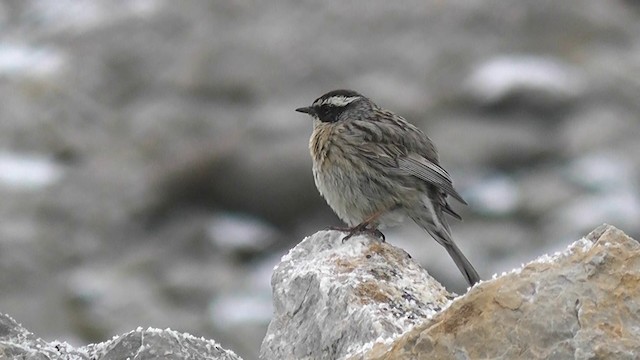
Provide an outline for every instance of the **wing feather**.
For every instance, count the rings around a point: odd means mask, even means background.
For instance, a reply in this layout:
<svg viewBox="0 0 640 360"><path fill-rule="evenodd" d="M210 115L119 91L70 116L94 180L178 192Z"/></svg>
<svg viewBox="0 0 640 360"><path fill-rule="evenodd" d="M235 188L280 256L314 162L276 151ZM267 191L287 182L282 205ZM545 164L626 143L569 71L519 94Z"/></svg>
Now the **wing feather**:
<svg viewBox="0 0 640 360"><path fill-rule="evenodd" d="M433 144L423 132L403 118L383 109L377 109L376 117L350 123L353 129L347 133L355 134L350 139L358 150L359 154L366 157L382 170L391 174L406 175L411 175L440 189L443 193L451 196L462 203L467 204L453 186L450 175L437 162L437 152ZM459 216L448 205L444 199L444 211L459 219ZM364 140L362 134L365 134Z"/></svg>
<svg viewBox="0 0 640 360"><path fill-rule="evenodd" d="M401 157L397 159L398 169L436 186L444 192L464 204L467 204L453 186L452 181L448 173L440 166L424 158L414 154L410 154L405 157Z"/></svg>

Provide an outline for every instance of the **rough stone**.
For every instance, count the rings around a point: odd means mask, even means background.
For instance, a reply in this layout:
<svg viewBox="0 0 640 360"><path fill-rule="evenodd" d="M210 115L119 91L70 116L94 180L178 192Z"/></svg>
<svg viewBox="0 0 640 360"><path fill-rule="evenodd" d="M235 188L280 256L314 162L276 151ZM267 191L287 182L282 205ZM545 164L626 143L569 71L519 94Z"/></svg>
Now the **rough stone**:
<svg viewBox="0 0 640 360"><path fill-rule="evenodd" d="M359 235L343 242L344 233L336 231L323 231L306 238L286 255L275 269L272 279L274 314L261 348L261 359L335 359L342 358L374 342L387 341L423 322L438 312L450 300L450 294L404 251L370 236Z"/></svg>
<svg viewBox="0 0 640 360"><path fill-rule="evenodd" d="M0 359L46 359L77 360L126 359L130 358L141 359L198 359L241 360L241 358L232 352L222 348L214 341L196 337L168 329L163 330L150 328L145 330L140 328L102 343L76 348L66 343L58 342L45 342L24 328L10 317L4 314L0 314Z"/></svg>
<svg viewBox="0 0 640 360"><path fill-rule="evenodd" d="M623 108L600 102L596 102L585 106L585 108L571 114L562 122L558 132L559 149L568 157L573 158L582 156L593 151L593 149L602 148L608 149L627 139L636 139L640 134L640 130L637 126L637 116Z"/></svg>
<svg viewBox="0 0 640 360"><path fill-rule="evenodd" d="M497 115L486 115L468 116L460 113L460 115L448 116L443 117L440 122L433 124L427 128L430 137L434 139L445 164L462 164L467 167L471 167L486 163L494 164L504 169L519 168L526 164L530 164L543 157L551 150L547 140L548 136L548 130L533 118L529 121L514 121L508 118L501 118ZM461 142L460 134L470 133L474 135L464 139L464 146L460 146Z"/></svg>
<svg viewBox="0 0 640 360"><path fill-rule="evenodd" d="M475 69L468 80L468 85L470 94L474 100L483 105L494 105L515 100L526 101L526 105L533 105L537 107L552 107L576 98L584 92L586 82L580 77L575 69L557 59L534 56L510 56L499 56L488 61Z"/></svg>
<svg viewBox="0 0 640 360"><path fill-rule="evenodd" d="M391 345L377 344L367 354L352 357L352 359L477 359L635 359L640 351L640 304L637 300L640 296L640 244L612 226L603 225L584 238L571 245L566 251L550 256L545 255L519 269L474 287L465 295L453 301L447 309L398 338Z"/></svg>

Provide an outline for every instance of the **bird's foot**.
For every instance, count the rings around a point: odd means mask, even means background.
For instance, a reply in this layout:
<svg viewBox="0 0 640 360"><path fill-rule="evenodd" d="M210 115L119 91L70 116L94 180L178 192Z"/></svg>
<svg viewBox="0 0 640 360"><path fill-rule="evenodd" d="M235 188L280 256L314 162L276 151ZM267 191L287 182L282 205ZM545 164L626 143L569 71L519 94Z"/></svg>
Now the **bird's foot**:
<svg viewBox="0 0 640 360"><path fill-rule="evenodd" d="M369 228L370 223L365 222L352 227L345 227L331 226L326 228L326 230L338 231L348 233L342 240L343 244L345 242L355 235L360 234L367 234L379 238L382 242L386 242L385 235L381 231L376 228Z"/></svg>
<svg viewBox="0 0 640 360"><path fill-rule="evenodd" d="M346 230L348 233L342 240L343 244L345 242L355 235L360 234L367 234L375 237L381 239L382 242L385 242L385 236L381 231L376 228L369 228L367 224L362 225L362 224Z"/></svg>
<svg viewBox="0 0 640 360"><path fill-rule="evenodd" d="M386 240L385 236L380 230L376 229L372 229L371 231L371 235L375 236L380 239L382 243L386 242Z"/></svg>

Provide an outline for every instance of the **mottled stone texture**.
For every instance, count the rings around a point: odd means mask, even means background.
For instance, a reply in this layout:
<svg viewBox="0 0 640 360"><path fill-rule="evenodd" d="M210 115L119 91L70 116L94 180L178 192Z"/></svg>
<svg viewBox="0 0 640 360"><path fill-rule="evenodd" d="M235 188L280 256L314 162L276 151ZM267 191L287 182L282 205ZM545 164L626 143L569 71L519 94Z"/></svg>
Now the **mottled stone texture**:
<svg viewBox="0 0 640 360"><path fill-rule="evenodd" d="M261 358L266 360L285 359L337 359L362 350L377 340L387 341L425 321L438 312L451 299L450 294L404 251L370 236L360 235L343 242L344 233L336 231L323 231L306 238L286 255L275 269L272 278L274 315L261 348Z"/></svg>
<svg viewBox="0 0 640 360"><path fill-rule="evenodd" d="M369 236L359 235L343 243L343 232L324 231L307 238L290 251L275 269L272 277L274 316L261 346L261 359L367 359L637 359L640 352L640 244L612 226L603 225L561 253L542 257L512 272L474 286L467 294L455 299L402 250ZM0 314L0 359L61 359L65 360L146 359L213 359L236 360L241 358L211 341L170 330L138 329L102 343L75 348L65 343L44 341L25 329L8 316Z"/></svg>
<svg viewBox="0 0 640 360"><path fill-rule="evenodd" d="M98 344L91 344L85 347L75 348L66 343L55 342L47 342L38 338L7 315L0 314L0 359L23 359L90 360L108 360L131 359L143 360L160 359L176 360L181 359L243 360L232 352L222 348L212 340L207 340L171 330L149 329L144 330L138 329Z"/></svg>
<svg viewBox="0 0 640 360"><path fill-rule="evenodd" d="M19 324L14 319L9 316L4 314L0 314L0 359L62 359L89 360L89 355L85 352L73 348L65 343L54 342L48 343L37 337Z"/></svg>
<svg viewBox="0 0 640 360"><path fill-rule="evenodd" d="M562 253L542 257L518 270L474 287L464 296L457 299L444 311L396 339L392 345L378 345L364 356L352 357L361 359L637 359L640 355L640 244L612 226L605 225L598 228L585 238L575 243Z"/></svg>

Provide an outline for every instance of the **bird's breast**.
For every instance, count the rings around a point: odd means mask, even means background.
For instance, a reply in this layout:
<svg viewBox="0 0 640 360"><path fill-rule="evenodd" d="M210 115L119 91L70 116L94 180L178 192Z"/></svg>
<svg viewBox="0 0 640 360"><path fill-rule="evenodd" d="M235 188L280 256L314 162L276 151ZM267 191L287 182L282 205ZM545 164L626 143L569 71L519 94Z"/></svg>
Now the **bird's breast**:
<svg viewBox="0 0 640 360"><path fill-rule="evenodd" d="M330 127L322 125L315 125L309 144L309 148L312 158L314 164L314 168L318 165L322 165L326 159L328 155L331 138L332 129Z"/></svg>
<svg viewBox="0 0 640 360"><path fill-rule="evenodd" d="M316 186L329 205L342 220L351 226L356 225L377 212L390 210L395 205L396 201L394 194L389 191L391 184L386 180L373 168L367 164L366 159L359 154L357 146L349 142L349 138L345 138L345 130L335 126L325 126L321 125L315 127L309 145L313 161L313 173Z"/></svg>

